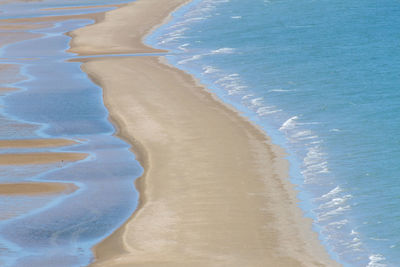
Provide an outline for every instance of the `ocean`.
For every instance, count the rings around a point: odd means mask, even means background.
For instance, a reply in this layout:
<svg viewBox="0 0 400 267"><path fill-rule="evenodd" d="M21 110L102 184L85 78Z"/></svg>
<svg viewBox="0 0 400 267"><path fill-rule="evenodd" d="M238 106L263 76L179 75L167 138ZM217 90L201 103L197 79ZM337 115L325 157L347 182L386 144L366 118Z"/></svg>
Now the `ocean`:
<svg viewBox="0 0 400 267"><path fill-rule="evenodd" d="M170 63L194 75L224 102L235 107L241 114L265 130L274 143L286 149L291 166L289 178L297 187L300 206L306 215L314 220L313 226L332 258L346 266L361 266L376 267L400 265L400 137L400 108L400 34L396 28L400 23L400 7L398 2L389 0L375 1L254 0L249 1L231 0L196 0L174 13L171 21L157 30L146 39L148 44L170 50L167 57Z"/></svg>

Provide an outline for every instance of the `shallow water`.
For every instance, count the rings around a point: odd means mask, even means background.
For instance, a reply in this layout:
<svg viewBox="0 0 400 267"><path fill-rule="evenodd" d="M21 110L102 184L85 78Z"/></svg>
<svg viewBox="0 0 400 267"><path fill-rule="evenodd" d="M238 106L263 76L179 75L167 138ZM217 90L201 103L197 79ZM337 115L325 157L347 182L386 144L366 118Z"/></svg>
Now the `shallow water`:
<svg viewBox="0 0 400 267"><path fill-rule="evenodd" d="M58 22L46 28L29 31L41 34L41 37L6 46L0 50L0 64L13 64L20 67L22 78L17 82L4 80L1 85L20 89L0 97L1 104L0 113L0 139L37 138L68 138L76 140L78 144L64 148L34 149L3 149L1 153L16 151L20 152L45 151L67 151L89 153L89 158L75 163L62 162L55 164L20 166L0 166L0 182L44 181L75 183L80 189L68 195L26 196L0 196L0 266L86 266L93 258L91 247L104 238L123 223L132 213L136 207L138 195L133 185L133 180L142 173L142 169L126 143L114 136L115 129L108 120L108 113L103 104L101 88L93 84L80 67L80 63L67 61L77 56L66 52L70 38L63 34L92 22L88 20L69 20L62 22ZM41 11L40 9L50 7L63 7L71 5L100 4L106 1L41 1L39 2L14 2L0 7L3 12L0 18L16 18L48 15L73 14L88 10L79 10ZM91 8L90 12L104 10Z"/></svg>
<svg viewBox="0 0 400 267"><path fill-rule="evenodd" d="M400 260L400 204L400 185L398 177L400 162L399 127L399 59L400 54L398 26L400 9L396 1L341 1L284 0L276 1L258 0L250 1L228 0L198 0L176 12L172 22L158 30L147 39L149 43L172 51L168 58L171 63L195 75L224 101L232 105L265 130L274 142L282 146L290 153L291 179L300 191L301 206L307 215L314 219L314 227L333 258L347 266L400 266Z"/></svg>

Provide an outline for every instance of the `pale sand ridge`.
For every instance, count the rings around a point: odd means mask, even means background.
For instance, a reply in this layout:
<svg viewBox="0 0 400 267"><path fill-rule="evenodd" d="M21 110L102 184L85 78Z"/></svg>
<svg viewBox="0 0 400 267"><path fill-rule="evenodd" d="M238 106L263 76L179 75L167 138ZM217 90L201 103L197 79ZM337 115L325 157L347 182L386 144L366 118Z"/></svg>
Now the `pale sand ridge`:
<svg viewBox="0 0 400 267"><path fill-rule="evenodd" d="M74 141L69 139L54 139L48 138L50 139L22 139L4 140L0 140L0 148L39 148L60 147L73 145L78 143Z"/></svg>
<svg viewBox="0 0 400 267"><path fill-rule="evenodd" d="M14 183L0 184L0 195L30 195L28 196L37 195L45 195L58 194L62 193L67 194L74 192L78 189L74 184L66 183L50 183L46 182L42 183L34 182L24 183Z"/></svg>
<svg viewBox="0 0 400 267"><path fill-rule="evenodd" d="M72 38L70 52L76 53L80 55L115 54L144 53L165 52L165 51L152 48L142 43L141 41L145 34L164 21L172 11L179 5L188 0L180 0L158 1L157 3L153 0L146 1L136 1L125 7L110 11L105 13L105 18L99 22L74 31L69 34Z"/></svg>
<svg viewBox="0 0 400 267"><path fill-rule="evenodd" d="M318 240L317 234L311 230L311 221L303 217L292 185L288 180L288 164L281 149L271 144L265 134L229 108L218 101L189 75L162 62L163 58L153 57L85 58L82 69L97 83L104 88L104 99L112 120L118 127L120 136L130 142L146 172L137 184L141 195L139 208L128 222L95 248L96 261L93 266L286 266L338 266L330 258ZM119 9L106 13L103 20L95 24L72 32L72 51L81 55L112 54L150 52L155 51L141 43L141 39L155 26L165 21L170 12L186 2L182 0L139 0Z"/></svg>
<svg viewBox="0 0 400 267"><path fill-rule="evenodd" d="M82 153L57 152L56 152L40 152L36 153L10 153L0 154L0 165L17 165L40 164L46 164L62 162L72 162L82 160L87 158L88 154Z"/></svg>

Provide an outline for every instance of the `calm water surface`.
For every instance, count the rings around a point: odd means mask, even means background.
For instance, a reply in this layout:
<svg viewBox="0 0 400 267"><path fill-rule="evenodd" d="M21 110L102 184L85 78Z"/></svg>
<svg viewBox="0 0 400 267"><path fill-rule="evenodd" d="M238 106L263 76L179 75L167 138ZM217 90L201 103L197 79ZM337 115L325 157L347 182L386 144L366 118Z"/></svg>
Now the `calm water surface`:
<svg viewBox="0 0 400 267"><path fill-rule="evenodd" d="M80 68L80 63L68 62L73 55L65 52L70 39L64 33L91 23L89 20L70 20L55 23L30 32L40 34L40 37L7 46L0 50L0 64L12 64L20 69L20 81L11 81L3 72L1 86L15 87L19 90L0 97L0 139L39 138L69 138L79 141L77 145L62 148L42 149L3 149L0 153L17 152L62 151L82 152L90 155L87 159L74 163L63 163L29 166L0 166L0 182L46 181L75 183L80 189L69 195L28 196L0 196L0 266L85 266L94 258L90 248L118 227L130 216L137 205L138 194L133 185L133 180L142 173L142 169L129 149L128 144L113 136L115 129L108 120L108 113L103 104L101 88L93 84ZM0 18L21 18L54 15L76 14L90 10L77 10L43 11L44 8L102 4L109 1L51 1L15 2L0 6ZM91 12L106 10L101 8L90 9Z"/></svg>

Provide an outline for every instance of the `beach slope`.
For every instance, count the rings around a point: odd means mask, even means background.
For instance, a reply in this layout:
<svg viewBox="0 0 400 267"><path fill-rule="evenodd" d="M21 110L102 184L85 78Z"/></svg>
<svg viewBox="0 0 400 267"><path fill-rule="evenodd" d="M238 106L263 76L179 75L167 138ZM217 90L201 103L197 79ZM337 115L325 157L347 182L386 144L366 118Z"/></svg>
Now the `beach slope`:
<svg viewBox="0 0 400 267"><path fill-rule="evenodd" d="M82 59L82 68L92 79L104 89L104 101L110 113L110 117L118 129L118 135L131 143L134 151L145 170L137 185L141 195L139 207L129 221L94 249L96 259L92 266L338 266L329 256L318 240L317 234L311 230L311 220L305 218L297 204L296 192L288 180L288 164L282 149L272 144L265 134L231 108L220 102L191 76L165 63L163 57L155 56L127 57L99 57ZM165 1L157 0L140 0L106 14L101 22L70 33L73 37L71 50L79 54L118 54L130 52L152 52L141 41L145 34L165 20L170 12L186 2L182 0ZM110 32L121 37L105 42L99 42ZM146 14L142 20L131 19L129 14Z"/></svg>

